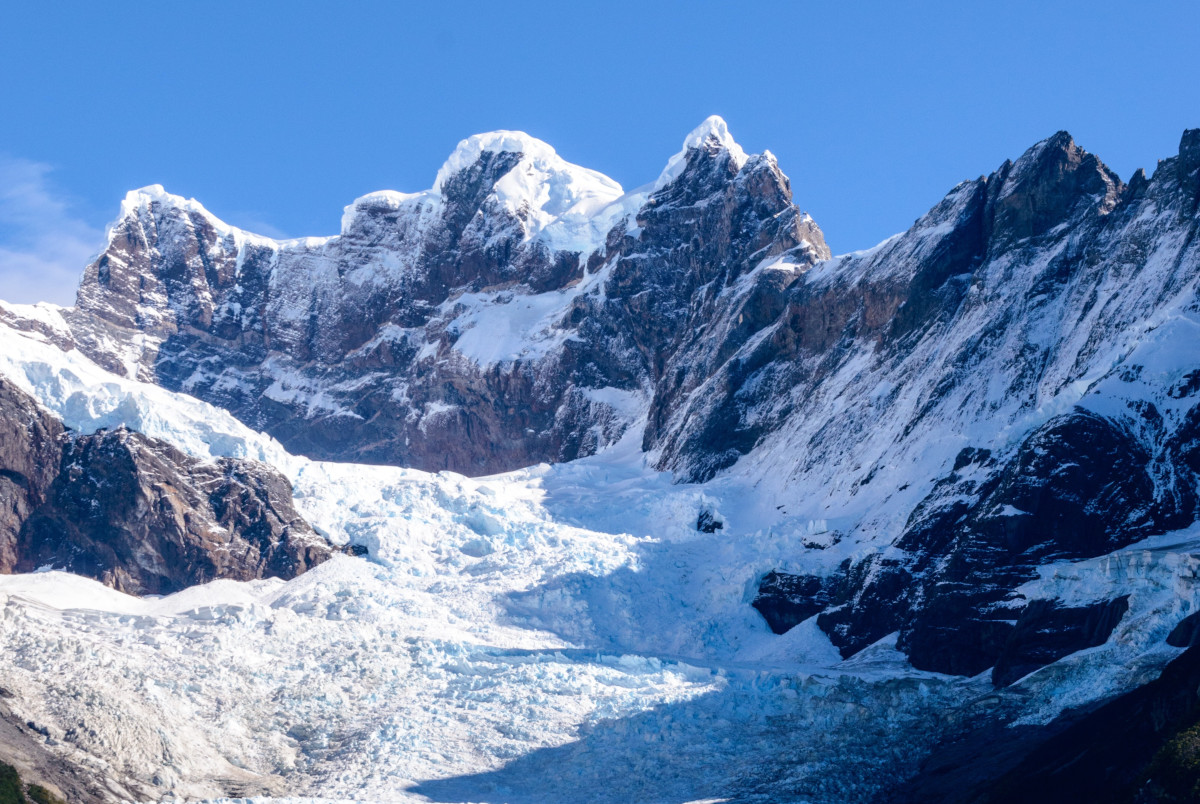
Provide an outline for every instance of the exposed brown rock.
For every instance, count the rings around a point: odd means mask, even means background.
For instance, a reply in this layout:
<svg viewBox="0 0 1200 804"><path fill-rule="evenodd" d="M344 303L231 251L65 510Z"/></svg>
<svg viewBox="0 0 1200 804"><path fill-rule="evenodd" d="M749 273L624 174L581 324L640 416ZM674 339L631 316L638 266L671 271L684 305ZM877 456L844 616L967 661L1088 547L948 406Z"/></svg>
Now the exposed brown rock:
<svg viewBox="0 0 1200 804"><path fill-rule="evenodd" d="M0 378L0 573L14 572L20 557L17 537L23 524L43 502L58 472L62 451L66 441L65 430L60 422L7 380Z"/></svg>
<svg viewBox="0 0 1200 804"><path fill-rule="evenodd" d="M46 565L94 578L130 594L164 594L219 578L246 580L267 577L292 578L330 557L334 549L294 511L290 482L270 466L254 461L224 458L206 462L183 453L169 444L123 428L89 435L73 434L8 381L0 379L0 554L0 572L29 572Z"/></svg>

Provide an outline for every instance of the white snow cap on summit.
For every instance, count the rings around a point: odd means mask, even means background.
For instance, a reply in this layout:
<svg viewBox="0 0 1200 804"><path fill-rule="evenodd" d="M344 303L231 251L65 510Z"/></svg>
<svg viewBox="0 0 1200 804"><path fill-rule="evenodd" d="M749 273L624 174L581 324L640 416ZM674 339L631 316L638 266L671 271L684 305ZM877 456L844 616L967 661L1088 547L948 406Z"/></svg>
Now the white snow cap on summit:
<svg viewBox="0 0 1200 804"><path fill-rule="evenodd" d="M202 216L219 236L253 240L262 243L289 242L249 231L228 223L215 215L194 198L188 198L166 191L161 184L154 184L128 191L121 203L119 216L109 224L106 230L106 242L111 244L114 231L121 222L131 217L140 217L151 214L150 205L156 203L165 208L182 210L190 214ZM297 238L311 244L323 238Z"/></svg>
<svg viewBox="0 0 1200 804"><path fill-rule="evenodd" d="M679 177L686 165L687 152L691 149L705 147L711 143L729 152L739 170L745 163L747 159L746 153L735 141L729 131L725 120L716 114L707 118L685 138L682 149L670 159L654 185L654 191L666 186Z"/></svg>
<svg viewBox="0 0 1200 804"><path fill-rule="evenodd" d="M521 153L521 160L493 186L493 196L524 222L527 235L533 236L555 223L572 228L582 225L624 194L621 185L604 174L568 162L560 157L552 146L524 132L503 130L475 135L461 141L437 174L433 191L440 194L451 177L475 163L485 151Z"/></svg>
<svg viewBox="0 0 1200 804"><path fill-rule="evenodd" d="M240 231L215 216L194 198L187 198L166 191L161 184L155 184L129 191L122 201L118 218L110 223L106 230L106 242L110 243L115 227L122 221L130 217L150 214L150 205L155 202L165 207L181 209L193 214L198 214L206 218L222 236Z"/></svg>
<svg viewBox="0 0 1200 804"><path fill-rule="evenodd" d="M437 210L444 201L445 186L452 177L476 163L484 152L521 154L519 161L492 186L490 196L521 221L526 238L541 236L556 247L592 251L608 231L598 232L608 221L608 208L625 194L621 185L604 174L568 162L560 157L551 145L524 132L500 130L471 136L461 141L438 172L432 188L418 193L378 192L361 197L345 208L342 223L342 233L350 231L361 209L386 205L398 210L407 207L427 213Z"/></svg>
<svg viewBox="0 0 1200 804"><path fill-rule="evenodd" d="M138 211L147 208L150 203L155 202L175 207L190 209L202 212L207 215L211 214L195 199L189 199L167 192L161 184L155 184L128 191L121 203L121 211L120 216L123 218Z"/></svg>
<svg viewBox="0 0 1200 804"><path fill-rule="evenodd" d="M434 191L441 191L446 181L455 174L473 165L485 151L496 153L521 153L528 159L553 160L561 161L553 147L547 143L521 131L498 130L490 132L476 134L460 141L438 172L433 187Z"/></svg>
<svg viewBox="0 0 1200 804"><path fill-rule="evenodd" d="M728 150L737 157L744 160L746 154L734 140L729 132L726 121L718 115L712 115L707 118L684 139L683 150L700 147L707 143L708 139L714 139L722 147Z"/></svg>

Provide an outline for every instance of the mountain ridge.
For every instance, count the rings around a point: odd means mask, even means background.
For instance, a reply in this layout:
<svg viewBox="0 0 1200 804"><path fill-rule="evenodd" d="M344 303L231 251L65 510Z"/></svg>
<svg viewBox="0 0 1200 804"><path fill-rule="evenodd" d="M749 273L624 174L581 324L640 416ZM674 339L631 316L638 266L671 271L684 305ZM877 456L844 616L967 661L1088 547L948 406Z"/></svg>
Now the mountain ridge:
<svg viewBox="0 0 1200 804"><path fill-rule="evenodd" d="M543 178L564 173L549 146L537 145L533 157L510 150L539 142L510 132L465 139L440 173L437 189L416 194L372 193L347 206L343 233L332 238L278 242L239 234L194 203L153 190L129 196L104 253L85 273L70 325L81 348L112 370L157 381L223 404L256 427L267 427L294 449L311 455L454 469L474 474L590 454L634 424L663 358L704 272L717 269L723 283L746 271L746 264L722 265L799 247L798 263L829 255L818 228L790 202L790 186L771 156L746 157L717 117L693 131L652 188L627 194L608 204L622 214L589 251L562 250L579 244L565 230L592 225L572 212L596 198ZM566 212L548 223L527 199L548 204L562 186L567 188ZM489 408L503 394L531 414L511 425ZM486 433L478 448L444 443L453 436L449 428ZM694 230L700 238L674 256L670 227ZM613 407L590 392L605 387L626 393L628 400ZM651 278L639 263L654 250L667 258ZM362 444L359 450L329 443L336 430ZM497 351L485 324L512 332ZM565 371L571 378L561 392L551 377ZM608 225L611 209L588 210ZM651 298L656 306L654 321L643 307Z"/></svg>

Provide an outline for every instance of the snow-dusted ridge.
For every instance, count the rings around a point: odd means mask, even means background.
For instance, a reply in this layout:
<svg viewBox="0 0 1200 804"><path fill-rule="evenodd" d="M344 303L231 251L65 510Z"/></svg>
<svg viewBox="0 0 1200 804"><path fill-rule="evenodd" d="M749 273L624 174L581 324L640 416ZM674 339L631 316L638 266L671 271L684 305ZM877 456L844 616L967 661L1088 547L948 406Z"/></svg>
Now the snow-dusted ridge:
<svg viewBox="0 0 1200 804"><path fill-rule="evenodd" d="M427 212L439 209L447 181L474 165L484 153L519 153L522 159L491 188L497 204L522 220L527 238L542 238L550 248L590 253L603 245L604 237L621 218L635 214L651 194L673 182L683 170L688 149L716 147L728 150L739 167L746 162L746 154L730 135L726 122L718 116L710 116L685 138L681 151L670 159L655 182L628 193L614 180L600 172L572 164L561 158L552 146L524 132L501 130L473 135L461 141L439 169L430 189L414 192L383 190L361 196L345 207L340 226L341 236L353 231L360 210L387 206L397 211ZM223 235L272 240L224 223L197 201L169 193L159 184L130 191L122 202L118 219L148 212L148 205L157 202L208 218ZM303 242L311 245L329 238L303 237L277 243Z"/></svg>

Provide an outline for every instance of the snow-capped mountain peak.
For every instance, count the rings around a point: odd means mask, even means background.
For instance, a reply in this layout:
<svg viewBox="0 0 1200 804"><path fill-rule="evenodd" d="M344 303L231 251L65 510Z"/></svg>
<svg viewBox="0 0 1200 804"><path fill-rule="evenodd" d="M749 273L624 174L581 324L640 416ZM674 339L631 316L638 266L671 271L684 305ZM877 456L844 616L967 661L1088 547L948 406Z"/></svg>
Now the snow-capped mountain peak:
<svg viewBox="0 0 1200 804"><path fill-rule="evenodd" d="M746 157L744 150L739 146L730 133L726 121L718 115L711 115L701 122L684 140L683 147L684 152L692 148L720 148L730 151L739 162L744 162Z"/></svg>
<svg viewBox="0 0 1200 804"><path fill-rule="evenodd" d="M153 207L157 205L163 208L176 209L189 214L199 215L210 221L225 233L230 232L234 228L221 221L194 198L188 198L168 192L161 184L153 184L129 191L122 200L118 217L108 228L108 232L110 240L113 230L123 221L130 218L149 219L154 213Z"/></svg>
<svg viewBox="0 0 1200 804"><path fill-rule="evenodd" d="M737 170L746 163L748 156L730 133L726 121L718 115L711 115L688 134L683 143L680 151L670 159L653 186L655 191L667 186L678 178L686 168L689 151L702 149L712 155L723 151L728 152Z"/></svg>
<svg viewBox="0 0 1200 804"><path fill-rule="evenodd" d="M590 454L638 424L662 366L657 359L715 315L729 319L712 332L730 347L752 334L751 323L775 308L783 274L762 284L763 309L743 310L733 283L759 284L754 265L787 252L797 271L828 255L819 228L793 205L789 183L771 157L747 157L731 138L724 121L712 117L686 138L676 180L652 197L647 187L626 194L608 177L565 161L549 145L521 132L495 132L466 138L439 172L435 187L417 193L379 192L361 197L346 209L340 236L279 242L246 234L217 220L199 205L152 187L132 194L103 254L87 267L72 320L74 341L115 373L146 378L172 376L167 385L220 402L268 429L279 412L298 421L325 420L337 451L350 443L370 445L362 458L479 473ZM497 408L478 382L525 401ZM452 435L464 429L505 435L463 440ZM693 292L702 285L713 298L694 308ZM497 442L512 445L512 455L495 452ZM193 336L206 338L202 349L187 344Z"/></svg>
<svg viewBox="0 0 1200 804"><path fill-rule="evenodd" d="M474 135L461 141L437 174L432 191L447 200L486 189L488 199L521 221L526 237L532 238L559 220L586 220L622 196L624 192L620 184L602 173L567 162L547 143L523 132L501 130ZM492 183L490 188L477 188L479 179Z"/></svg>
<svg viewBox="0 0 1200 804"><path fill-rule="evenodd" d="M484 152L501 153L511 153L545 162L562 160L551 145L522 131L497 130L475 134L460 141L439 170L433 186L434 191L441 191L448 180L456 174L474 165Z"/></svg>
<svg viewBox="0 0 1200 804"><path fill-rule="evenodd" d="M188 198L168 191L160 184L153 184L129 191L122 200L117 218L108 225L106 241L111 247L114 233L127 220L136 220L148 225L157 225L157 222L178 213L202 222L221 238L231 238L240 243L247 238L269 244L275 242L271 237L254 233L226 222L209 210L195 198ZM299 239L312 242L324 239L310 237Z"/></svg>

